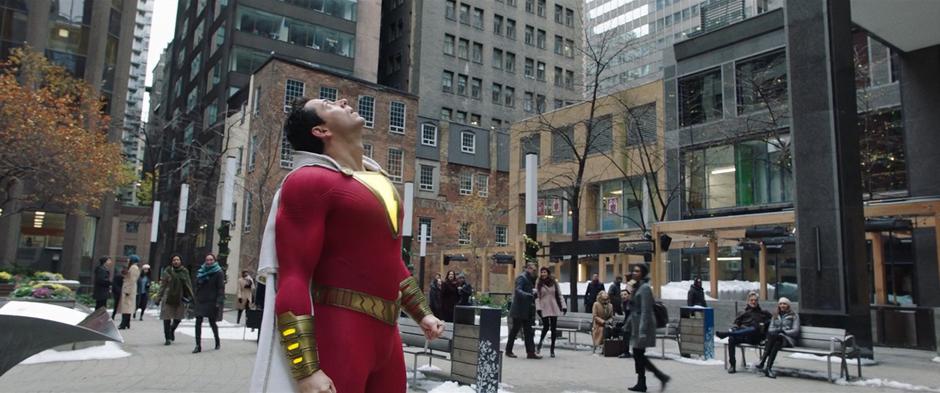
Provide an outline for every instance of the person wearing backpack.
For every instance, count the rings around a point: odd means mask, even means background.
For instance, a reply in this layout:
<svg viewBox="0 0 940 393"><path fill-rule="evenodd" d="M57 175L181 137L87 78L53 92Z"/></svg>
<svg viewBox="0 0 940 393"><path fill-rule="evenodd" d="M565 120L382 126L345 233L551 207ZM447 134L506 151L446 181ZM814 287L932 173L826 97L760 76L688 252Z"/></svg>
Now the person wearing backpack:
<svg viewBox="0 0 940 393"><path fill-rule="evenodd" d="M633 346L633 356L635 363L635 371L637 375L637 381L635 385L627 390L638 392L647 392L646 377L646 370L652 371L661 384L661 390L664 390L671 378L653 365L645 354L646 348L655 347L656 339L657 319L655 315L655 300L653 296L648 277L649 269L645 264L638 264L633 269L633 275L638 285L636 291L631 298L630 308L631 312L631 342Z"/></svg>

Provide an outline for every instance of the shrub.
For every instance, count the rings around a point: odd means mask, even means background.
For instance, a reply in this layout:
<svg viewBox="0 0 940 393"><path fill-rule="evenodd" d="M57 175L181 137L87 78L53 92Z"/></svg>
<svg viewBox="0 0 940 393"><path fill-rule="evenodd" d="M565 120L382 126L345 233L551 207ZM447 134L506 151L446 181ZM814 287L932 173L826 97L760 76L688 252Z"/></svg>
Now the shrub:
<svg viewBox="0 0 940 393"><path fill-rule="evenodd" d="M0 283L8 283L13 281L13 276L9 273L4 271L0 271Z"/></svg>

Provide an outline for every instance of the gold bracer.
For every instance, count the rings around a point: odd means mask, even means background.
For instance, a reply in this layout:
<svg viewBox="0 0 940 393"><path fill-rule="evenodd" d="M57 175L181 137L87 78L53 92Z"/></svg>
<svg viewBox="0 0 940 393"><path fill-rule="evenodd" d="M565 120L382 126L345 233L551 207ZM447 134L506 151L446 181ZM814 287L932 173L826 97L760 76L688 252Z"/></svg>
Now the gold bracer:
<svg viewBox="0 0 940 393"><path fill-rule="evenodd" d="M314 319L312 315L306 315L296 316L290 311L278 315L278 328L280 339L286 353L293 377L298 380L312 375L320 369L319 364L316 341L314 333Z"/></svg>
<svg viewBox="0 0 940 393"><path fill-rule="evenodd" d="M413 276L410 276L400 283L400 290L401 296L400 300L402 308L419 324L425 316L432 315L432 312L429 307L426 297Z"/></svg>

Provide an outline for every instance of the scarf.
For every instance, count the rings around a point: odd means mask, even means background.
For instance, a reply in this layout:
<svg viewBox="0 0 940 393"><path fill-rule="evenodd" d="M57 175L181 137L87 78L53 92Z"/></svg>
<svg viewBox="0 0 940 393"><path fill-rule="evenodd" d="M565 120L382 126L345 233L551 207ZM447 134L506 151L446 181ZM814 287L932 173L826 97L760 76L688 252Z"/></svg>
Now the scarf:
<svg viewBox="0 0 940 393"><path fill-rule="evenodd" d="M210 266L206 264L201 265L197 273L197 282L204 283L208 281L208 276L221 271L220 263L215 263Z"/></svg>

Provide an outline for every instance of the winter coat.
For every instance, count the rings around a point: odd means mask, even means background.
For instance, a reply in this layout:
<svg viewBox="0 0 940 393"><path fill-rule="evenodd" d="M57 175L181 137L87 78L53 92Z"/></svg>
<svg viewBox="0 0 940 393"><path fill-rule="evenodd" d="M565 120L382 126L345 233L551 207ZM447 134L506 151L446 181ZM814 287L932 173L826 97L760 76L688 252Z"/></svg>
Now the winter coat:
<svg viewBox="0 0 940 393"><path fill-rule="evenodd" d="M647 348L656 346L656 321L654 313L654 304L655 300L647 278L640 282L639 286L632 296L630 304L631 314L630 313L631 343L634 348Z"/></svg>
<svg viewBox="0 0 940 393"><path fill-rule="evenodd" d="M609 296L605 294L598 301L594 303L592 313L593 318L592 333L593 342L595 346L603 344L604 338L604 329L608 321L610 321L613 316L613 308L610 302Z"/></svg>
<svg viewBox="0 0 940 393"><path fill-rule="evenodd" d="M432 279L428 295L428 299L429 305L434 315L441 319L442 319L441 306L442 299L441 296L441 286L436 279Z"/></svg>
<svg viewBox="0 0 940 393"><path fill-rule="evenodd" d="M689 290L687 296L687 306L691 307L696 306L707 307L703 288L692 285Z"/></svg>
<svg viewBox="0 0 940 393"><path fill-rule="evenodd" d="M137 281L137 294L139 295L148 293L150 288L151 282L150 277L146 274L141 273Z"/></svg>
<svg viewBox="0 0 940 393"><path fill-rule="evenodd" d="M95 300L106 300L109 298L111 291L111 283L108 268L103 265L99 265L95 270L94 292L93 296Z"/></svg>
<svg viewBox="0 0 940 393"><path fill-rule="evenodd" d="M592 281L588 285L586 290L585 297L585 311L592 308L597 296L600 291L604 290L603 284L598 281Z"/></svg>
<svg viewBox="0 0 940 393"><path fill-rule="evenodd" d="M778 335L783 335L787 342L787 346L794 346L799 335L800 329L800 322L798 314L792 311L786 312L788 313L774 315L771 321L767 332L768 336Z"/></svg>
<svg viewBox="0 0 940 393"><path fill-rule="evenodd" d="M556 317L561 315L566 308L561 298L559 284L558 286L557 280L554 285L550 286L546 285L542 285L538 290L538 297L536 301L536 310L541 312L542 317Z"/></svg>
<svg viewBox="0 0 940 393"><path fill-rule="evenodd" d="M254 280L250 278L243 278L238 278L238 288L237 292L238 296L238 302L236 306L237 309L242 310L248 309L252 301L252 297L254 285Z"/></svg>
<svg viewBox="0 0 940 393"><path fill-rule="evenodd" d="M213 318L218 321L221 320L225 297L224 289L225 291L224 272L220 271L207 276L202 280L197 280L195 292L195 314L200 317Z"/></svg>
<svg viewBox="0 0 940 393"><path fill-rule="evenodd" d="M468 283L466 283L458 288L458 305L471 305L470 299L473 294L473 287Z"/></svg>
<svg viewBox="0 0 940 393"><path fill-rule="evenodd" d="M516 319L529 320L533 320L535 315L535 297L533 293L534 284L532 280L525 271L516 278L513 296L513 301L510 310L510 317Z"/></svg>
<svg viewBox="0 0 940 393"><path fill-rule="evenodd" d="M137 264L132 264L128 269L127 277L124 278L122 288L121 298L118 310L119 313L124 314L130 314L135 312L137 307L137 282L140 274L140 270Z"/></svg>
<svg viewBox="0 0 940 393"><path fill-rule="evenodd" d="M613 307L615 313L622 314L621 283L616 281L611 284L607 292L610 299L610 303Z"/></svg>
<svg viewBox="0 0 940 393"><path fill-rule="evenodd" d="M748 307L735 318L733 326L742 328L749 327L754 327L761 333L765 332L768 324L772 317L771 313L762 309L758 305L755 307Z"/></svg>
<svg viewBox="0 0 940 393"><path fill-rule="evenodd" d="M444 280L441 290L441 311L444 321L449 322L453 322L454 316L454 309L458 300L458 289L455 281L448 281Z"/></svg>
<svg viewBox="0 0 940 393"><path fill-rule="evenodd" d="M188 303L193 297L193 293L190 275L188 270L184 267L175 268L169 265L163 272L161 276L161 284L158 298L160 302L160 320L184 319Z"/></svg>
<svg viewBox="0 0 940 393"><path fill-rule="evenodd" d="M115 301L115 307L117 307L121 297L121 293L123 285L124 280L124 276L118 272L115 273L112 280L111 289L112 295Z"/></svg>

